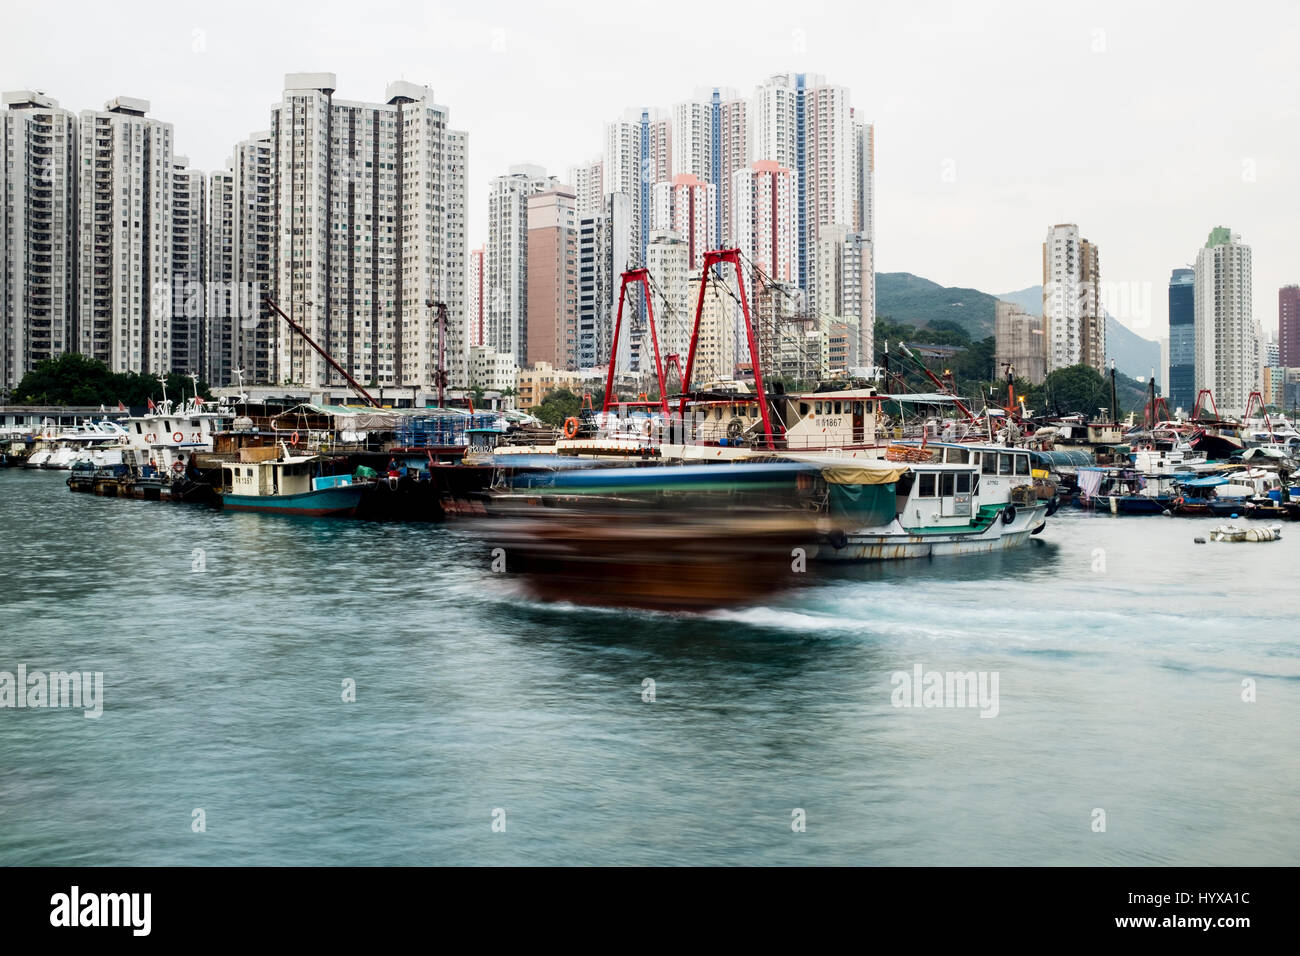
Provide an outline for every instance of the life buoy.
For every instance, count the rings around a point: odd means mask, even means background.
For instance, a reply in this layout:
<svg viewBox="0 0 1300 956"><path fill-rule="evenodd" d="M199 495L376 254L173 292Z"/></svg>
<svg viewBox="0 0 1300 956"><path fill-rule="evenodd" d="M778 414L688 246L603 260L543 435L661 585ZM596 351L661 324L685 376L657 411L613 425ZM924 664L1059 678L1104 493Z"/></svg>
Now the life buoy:
<svg viewBox="0 0 1300 956"><path fill-rule="evenodd" d="M185 465L183 461L178 460L173 463L172 469L179 474L184 471Z"/></svg>
<svg viewBox="0 0 1300 956"><path fill-rule="evenodd" d="M145 436L147 444L154 444L157 437L155 433L150 433Z"/></svg>
<svg viewBox="0 0 1300 956"><path fill-rule="evenodd" d="M178 431L173 433L172 438L173 442L178 444L184 442L184 437L185 437L183 432Z"/></svg>
<svg viewBox="0 0 1300 956"><path fill-rule="evenodd" d="M1178 496L1172 502L1175 507L1182 506L1185 502L1185 498L1182 496Z"/></svg>
<svg viewBox="0 0 1300 956"><path fill-rule="evenodd" d="M290 443L294 446L297 446L299 443L299 433L295 430L292 434Z"/></svg>
<svg viewBox="0 0 1300 956"><path fill-rule="evenodd" d="M1002 521L1008 525L1014 521L1016 516L1016 510L1014 504L1009 504L1003 509L1002 516Z"/></svg>
<svg viewBox="0 0 1300 956"><path fill-rule="evenodd" d="M577 433L579 425L578 419L574 417L570 417L565 420L563 428L563 434L566 439L571 439L575 437Z"/></svg>

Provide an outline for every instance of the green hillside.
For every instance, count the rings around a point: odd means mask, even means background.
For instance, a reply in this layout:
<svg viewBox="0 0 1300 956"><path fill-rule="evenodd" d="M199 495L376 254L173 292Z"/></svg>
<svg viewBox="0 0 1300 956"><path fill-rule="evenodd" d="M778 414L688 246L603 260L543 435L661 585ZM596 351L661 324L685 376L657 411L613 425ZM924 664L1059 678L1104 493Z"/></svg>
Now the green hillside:
<svg viewBox="0 0 1300 956"><path fill-rule="evenodd" d="M975 341L993 333L996 297L974 289L945 287L929 280L909 273L878 273L876 277L876 313L878 317L914 326L927 326L940 321L951 321L963 328Z"/></svg>

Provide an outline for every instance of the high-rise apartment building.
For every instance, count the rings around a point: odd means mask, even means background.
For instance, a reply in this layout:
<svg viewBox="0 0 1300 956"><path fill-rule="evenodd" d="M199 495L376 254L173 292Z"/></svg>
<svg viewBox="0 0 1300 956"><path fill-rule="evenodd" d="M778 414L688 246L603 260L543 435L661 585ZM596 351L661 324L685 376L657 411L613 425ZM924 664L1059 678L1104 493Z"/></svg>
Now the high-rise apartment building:
<svg viewBox="0 0 1300 956"><path fill-rule="evenodd" d="M1048 372L1078 364L1088 364L1102 373L1106 364L1105 321L1100 295L1099 252L1095 245L1080 237L1077 224L1059 224L1050 228L1043 246L1043 308L1045 351Z"/></svg>
<svg viewBox="0 0 1300 956"><path fill-rule="evenodd" d="M581 219L600 214L604 204L603 181L603 160L598 157L589 162L571 167L568 174L568 182L572 187L576 200L577 215Z"/></svg>
<svg viewBox="0 0 1300 956"><path fill-rule="evenodd" d="M487 335L486 344L499 352L514 354L517 365L528 365L527 321L528 301L528 205L530 197L542 192L553 190L559 185L555 177L549 177L541 166L520 164L511 167L509 172L492 180L489 193L488 241L485 248Z"/></svg>
<svg viewBox="0 0 1300 956"><path fill-rule="evenodd" d="M278 344L281 320L266 303L276 277L273 250L276 241L274 167L274 146L269 132L259 132L236 144L225 170L211 174L208 183L208 283L204 375L214 385L275 383L274 346Z"/></svg>
<svg viewBox="0 0 1300 956"><path fill-rule="evenodd" d="M78 314L75 340L69 347L107 363L112 370L162 374L171 370L172 276L174 140L172 124L148 118L149 101L120 96L108 102L103 111L82 111L79 119Z"/></svg>
<svg viewBox="0 0 1300 956"><path fill-rule="evenodd" d="M1221 415L1239 415L1244 413L1250 393L1260 387L1263 357L1262 332L1253 314L1252 297L1251 248L1226 227L1216 227L1211 232L1205 246L1198 252L1195 271L1194 300L1194 320L1196 359L1195 382L1197 389L1210 388Z"/></svg>
<svg viewBox="0 0 1300 956"><path fill-rule="evenodd" d="M13 387L39 362L76 348L77 303L75 297L78 212L76 190L79 146L77 118L53 99L34 90L5 93L0 118L0 387Z"/></svg>
<svg viewBox="0 0 1300 956"><path fill-rule="evenodd" d="M1278 360L1281 367L1300 367L1300 285L1288 285L1279 289L1279 301Z"/></svg>
<svg viewBox="0 0 1300 956"><path fill-rule="evenodd" d="M797 202L793 172L775 161L760 160L733 174L733 225L736 245L742 251L751 298L757 290L758 277L753 270L757 268L768 282L795 285L797 280Z"/></svg>
<svg viewBox="0 0 1300 956"><path fill-rule="evenodd" d="M606 196L602 212L579 220L578 253L578 330L577 363L580 368L606 366L609 361L621 274L627 267L632 255L631 200L626 194L617 193ZM620 372L629 370L633 362L628 335L620 336L620 354L615 365Z"/></svg>
<svg viewBox="0 0 1300 956"><path fill-rule="evenodd" d="M1195 270L1190 268L1175 268L1172 272L1168 289L1169 357L1167 386L1169 406L1172 412L1181 407L1190 413L1193 407L1196 395L1195 369L1196 361L1195 312Z"/></svg>
<svg viewBox="0 0 1300 956"><path fill-rule="evenodd" d="M532 366L545 362L556 368L572 370L577 368L578 310L578 236L575 194L565 187L534 194L527 199L527 365Z"/></svg>
<svg viewBox="0 0 1300 956"><path fill-rule="evenodd" d="M624 192L632 202L633 248L637 263L643 262L645 247L648 241L651 194L654 183L672 179L672 120L663 111L646 108L626 111L622 119L605 124L605 148L602 161L603 195Z"/></svg>
<svg viewBox="0 0 1300 956"><path fill-rule="evenodd" d="M466 288L467 310L467 336L471 346L485 346L486 334L485 255L484 247L469 251Z"/></svg>
<svg viewBox="0 0 1300 956"><path fill-rule="evenodd" d="M464 339L465 215L467 135L449 128L449 109L434 102L429 88L406 82L391 83L382 104L337 100L333 73L287 74L282 102L272 109L272 138L275 156L275 292L279 305L359 381L383 385L429 385L435 381L438 326L435 302L445 303L448 313L446 356L450 385L459 387L467 382L467 343ZM274 352L277 382L341 386L341 377L281 322Z"/></svg>
<svg viewBox="0 0 1300 956"><path fill-rule="evenodd" d="M1021 306L999 300L995 305L995 348L994 371L997 377L1002 378L1010 366L1016 378L1023 378L1035 385L1042 384L1046 378L1046 353L1043 345L1044 323L1041 317L1030 315Z"/></svg>
<svg viewBox="0 0 1300 956"><path fill-rule="evenodd" d="M208 290L208 221L207 176L189 168L188 158L175 156L173 162L172 184L171 295L170 303L171 329L171 354L167 369L202 377L207 364Z"/></svg>
<svg viewBox="0 0 1300 956"><path fill-rule="evenodd" d="M857 194L857 208L855 214L855 224L858 231L874 243L874 200L875 146L874 125L869 123L855 123L857 152L856 156Z"/></svg>
<svg viewBox="0 0 1300 956"><path fill-rule="evenodd" d="M824 76L788 73L774 75L754 91L751 122L751 155L755 161L772 160L792 171L796 194L797 256L796 280L799 288L810 291L811 307L821 309L811 294L815 279L816 242L821 229L832 224L857 228L862 218L861 195L863 187L857 165L862 146L859 125L854 121L847 88L826 83Z"/></svg>
<svg viewBox="0 0 1300 956"><path fill-rule="evenodd" d="M691 262L690 243L674 231L657 231L652 233L647 249L647 268L654 281L651 292L654 315L661 357L676 353L684 367L687 356L694 316L695 302L689 299L692 287L691 276L699 271ZM639 286L632 286L633 292L643 295Z"/></svg>
<svg viewBox="0 0 1300 956"><path fill-rule="evenodd" d="M651 224L652 232L672 232L687 242L690 268L700 268L706 251L717 248L716 233L716 208L718 191L714 184L703 181L693 174L678 174L669 182L658 183L654 185Z"/></svg>

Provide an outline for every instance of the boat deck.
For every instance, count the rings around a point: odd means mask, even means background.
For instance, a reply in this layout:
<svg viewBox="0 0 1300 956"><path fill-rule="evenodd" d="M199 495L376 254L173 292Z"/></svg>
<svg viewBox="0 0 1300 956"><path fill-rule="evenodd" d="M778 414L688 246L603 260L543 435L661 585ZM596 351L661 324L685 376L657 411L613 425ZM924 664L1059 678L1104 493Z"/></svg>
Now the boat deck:
<svg viewBox="0 0 1300 956"><path fill-rule="evenodd" d="M917 528L906 528L907 534L919 536L965 532L980 533L986 530L998 517L1003 509L1004 505L984 505L979 508L976 515L966 524Z"/></svg>

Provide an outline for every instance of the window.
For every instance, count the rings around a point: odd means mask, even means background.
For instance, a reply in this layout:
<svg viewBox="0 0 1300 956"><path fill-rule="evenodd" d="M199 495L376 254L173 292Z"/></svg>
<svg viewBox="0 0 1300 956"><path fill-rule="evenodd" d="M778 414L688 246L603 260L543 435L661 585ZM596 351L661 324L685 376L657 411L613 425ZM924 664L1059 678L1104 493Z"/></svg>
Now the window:
<svg viewBox="0 0 1300 956"><path fill-rule="evenodd" d="M1013 470L1012 455L1006 454L999 454L999 475L1011 475Z"/></svg>
<svg viewBox="0 0 1300 956"><path fill-rule="evenodd" d="M971 490L971 484L972 474L968 472L963 472L956 475L956 494L961 495L969 494Z"/></svg>
<svg viewBox="0 0 1300 956"><path fill-rule="evenodd" d="M982 469L982 473L992 475L997 473L996 469L997 465L997 455L992 453L983 454Z"/></svg>
<svg viewBox="0 0 1300 956"><path fill-rule="evenodd" d="M970 453L968 449L962 448L947 448L945 455L945 462L952 463L964 464L968 463Z"/></svg>
<svg viewBox="0 0 1300 956"><path fill-rule="evenodd" d="M954 483L955 475L952 473L945 473L940 476L940 497L952 497L954 493Z"/></svg>
<svg viewBox="0 0 1300 956"><path fill-rule="evenodd" d="M1024 455L1017 455L1015 464L1017 475L1030 475L1030 465L1028 456Z"/></svg>
<svg viewBox="0 0 1300 956"><path fill-rule="evenodd" d="M920 489L918 495L920 497L935 497L935 473L920 473Z"/></svg>

